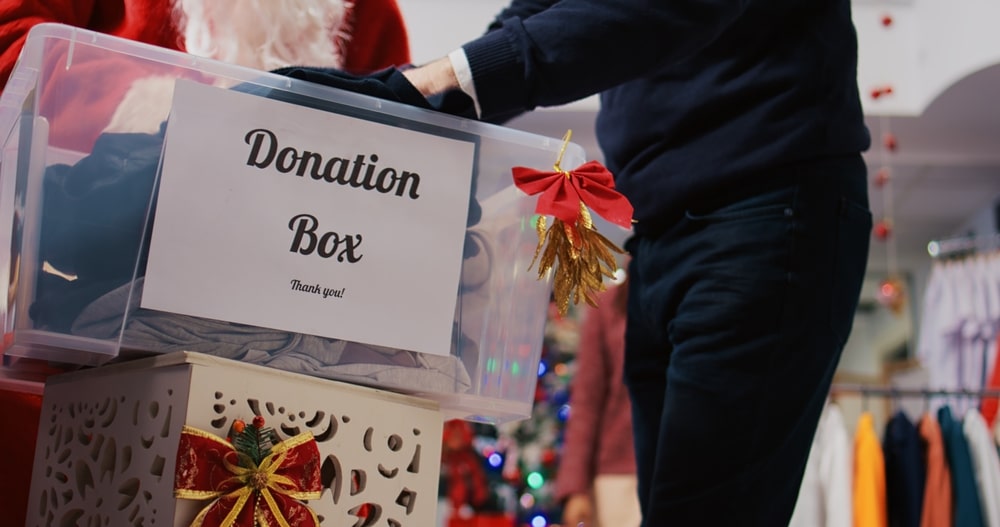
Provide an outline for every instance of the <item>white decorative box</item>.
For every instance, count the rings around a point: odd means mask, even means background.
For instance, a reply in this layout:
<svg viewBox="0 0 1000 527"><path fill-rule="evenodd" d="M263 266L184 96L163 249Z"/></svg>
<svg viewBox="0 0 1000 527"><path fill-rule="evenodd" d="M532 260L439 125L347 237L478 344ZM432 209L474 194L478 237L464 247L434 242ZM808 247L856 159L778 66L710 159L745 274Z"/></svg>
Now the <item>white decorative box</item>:
<svg viewBox="0 0 1000 527"><path fill-rule="evenodd" d="M443 418L435 402L374 389L284 372L202 354L182 352L51 377L46 385L28 506L28 527L59 525L100 526L187 526L209 502L174 498L173 487L179 439L185 425L225 438L234 420L250 422L257 414L284 439L311 431L321 454L322 497L305 502L327 526L430 526L435 524Z"/></svg>

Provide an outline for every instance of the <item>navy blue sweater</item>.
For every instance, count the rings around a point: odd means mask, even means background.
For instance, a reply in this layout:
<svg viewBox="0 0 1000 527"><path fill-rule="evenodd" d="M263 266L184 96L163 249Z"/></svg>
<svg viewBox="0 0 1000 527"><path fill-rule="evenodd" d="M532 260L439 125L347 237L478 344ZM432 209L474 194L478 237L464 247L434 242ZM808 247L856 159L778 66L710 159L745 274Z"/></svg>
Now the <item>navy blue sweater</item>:
<svg viewBox="0 0 1000 527"><path fill-rule="evenodd" d="M858 153L868 148L870 139L863 120L856 79L857 43L848 0L516 0L498 16L485 35L465 46L484 120L498 120L539 106L558 105L601 92L601 107L595 127L607 166L616 176L617 186L635 205L636 231L683 212L685 204L768 177L780 177L793 165Z"/></svg>

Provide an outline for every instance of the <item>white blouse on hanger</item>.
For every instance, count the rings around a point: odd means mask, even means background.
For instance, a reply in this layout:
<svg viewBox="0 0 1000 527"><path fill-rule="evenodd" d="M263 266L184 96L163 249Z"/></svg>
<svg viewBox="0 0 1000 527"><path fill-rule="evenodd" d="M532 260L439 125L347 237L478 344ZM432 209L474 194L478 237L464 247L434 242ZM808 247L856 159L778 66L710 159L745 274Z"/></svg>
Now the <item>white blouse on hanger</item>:
<svg viewBox="0 0 1000 527"><path fill-rule="evenodd" d="M789 527L851 527L853 510L851 497L852 483L851 445L841 410L836 404L828 402L821 415L808 459L798 498Z"/></svg>
<svg viewBox="0 0 1000 527"><path fill-rule="evenodd" d="M973 408L967 411L963 420L963 431L969 446L973 468L980 496L980 502L986 527L1000 527L1000 459L993 436L979 411Z"/></svg>
<svg viewBox="0 0 1000 527"><path fill-rule="evenodd" d="M934 262L923 299L917 350L917 355L929 377L928 388L950 390L977 390L983 388L983 382L994 366L997 329L1000 322L1000 253L974 255L960 260ZM935 398L931 403L934 409L947 404L957 413L963 413L974 404L975 400L965 397Z"/></svg>

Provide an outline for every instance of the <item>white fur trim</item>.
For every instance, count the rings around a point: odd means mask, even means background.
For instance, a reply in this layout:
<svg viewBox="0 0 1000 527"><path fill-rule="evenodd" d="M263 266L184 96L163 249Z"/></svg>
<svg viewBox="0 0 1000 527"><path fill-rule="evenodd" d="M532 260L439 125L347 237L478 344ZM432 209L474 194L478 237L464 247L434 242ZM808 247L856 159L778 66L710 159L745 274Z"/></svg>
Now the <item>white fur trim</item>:
<svg viewBox="0 0 1000 527"><path fill-rule="evenodd" d="M117 133L155 133L159 131L160 126L167 118L172 105L173 90L176 78L168 76L149 76L134 81L117 107L109 125L105 128L104 132Z"/></svg>
<svg viewBox="0 0 1000 527"><path fill-rule="evenodd" d="M180 33L184 35L186 50L192 54L263 70L295 65L343 67L344 59L338 41L343 42L349 32L348 19L349 4L344 0L175 0Z"/></svg>

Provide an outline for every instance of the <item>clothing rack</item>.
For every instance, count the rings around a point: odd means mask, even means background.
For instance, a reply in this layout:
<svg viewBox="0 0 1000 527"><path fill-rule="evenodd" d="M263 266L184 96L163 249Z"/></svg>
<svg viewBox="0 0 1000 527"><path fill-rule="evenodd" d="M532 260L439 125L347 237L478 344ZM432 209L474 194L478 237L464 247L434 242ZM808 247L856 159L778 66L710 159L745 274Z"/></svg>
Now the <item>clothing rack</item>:
<svg viewBox="0 0 1000 527"><path fill-rule="evenodd" d="M926 398L942 396L962 396L986 398L1000 398L1000 389L944 389L922 388L909 388L878 385L854 384L833 384L829 393L836 394L855 393L864 396L905 397L922 397Z"/></svg>
<svg viewBox="0 0 1000 527"><path fill-rule="evenodd" d="M944 240L935 240L928 243L927 248L928 254L933 258L940 258L973 252L983 248L995 248L1000 247L1000 233L991 233L987 234L963 236Z"/></svg>

